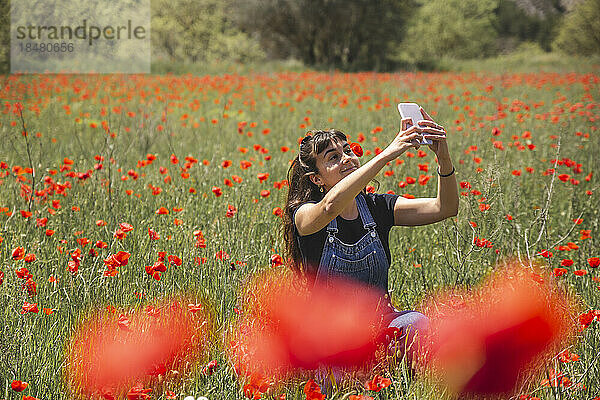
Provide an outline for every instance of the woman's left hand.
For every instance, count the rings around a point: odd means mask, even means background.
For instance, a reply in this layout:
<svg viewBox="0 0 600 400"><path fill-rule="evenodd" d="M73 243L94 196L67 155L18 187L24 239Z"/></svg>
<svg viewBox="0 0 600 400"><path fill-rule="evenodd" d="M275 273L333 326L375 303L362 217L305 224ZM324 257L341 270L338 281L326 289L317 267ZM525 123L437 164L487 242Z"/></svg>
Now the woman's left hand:
<svg viewBox="0 0 600 400"><path fill-rule="evenodd" d="M422 114L426 121L421 121L418 126L423 129L423 138L432 140L432 144L428 145L430 149L434 152L439 159L442 157L448 157L449 153L446 138L446 133L445 129L441 126L435 123L433 120L426 112L423 108L419 108Z"/></svg>

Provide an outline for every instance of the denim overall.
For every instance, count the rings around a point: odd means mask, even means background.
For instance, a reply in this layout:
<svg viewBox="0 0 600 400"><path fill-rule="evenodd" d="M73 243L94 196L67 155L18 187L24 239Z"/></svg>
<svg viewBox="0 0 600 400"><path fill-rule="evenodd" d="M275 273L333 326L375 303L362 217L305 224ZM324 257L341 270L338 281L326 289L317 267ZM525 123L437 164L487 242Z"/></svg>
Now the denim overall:
<svg viewBox="0 0 600 400"><path fill-rule="evenodd" d="M339 278L348 278L370 286L387 295L388 275L389 266L383 245L376 230L376 224L369 211L364 197L360 193L356 198L358 211L366 233L358 242L350 245L342 242L336 235L338 230L336 217L327 226L327 234L314 285L324 285L329 286L332 279Z"/></svg>
<svg viewBox="0 0 600 400"><path fill-rule="evenodd" d="M321 285L330 286L331 279L340 278L352 279L370 286L382 293L382 304L380 308L385 326L398 328L401 332L397 340L406 341L412 338L416 329L427 329L427 319L423 314L413 311L398 311L390 303L388 289L388 275L389 265L383 245L376 230L376 224L369 210L363 195L359 194L356 198L358 211L366 233L356 244L344 244L336 235L338 231L336 217L327 225L327 234L314 285ZM327 378L323 382L328 385ZM318 375L322 375L322 370Z"/></svg>

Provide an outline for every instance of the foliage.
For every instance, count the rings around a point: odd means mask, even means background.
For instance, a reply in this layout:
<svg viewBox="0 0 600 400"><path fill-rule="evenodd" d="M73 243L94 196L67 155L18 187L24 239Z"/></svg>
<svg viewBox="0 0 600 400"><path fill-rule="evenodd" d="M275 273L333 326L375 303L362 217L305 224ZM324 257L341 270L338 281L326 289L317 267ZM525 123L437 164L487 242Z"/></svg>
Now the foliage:
<svg viewBox="0 0 600 400"><path fill-rule="evenodd" d="M237 23L244 29L259 34L262 45L271 56L278 58L291 56L299 59L308 65L343 68L347 70L366 69L379 70L390 67L389 51L391 44L401 39L407 22L415 5L414 1L383 0L375 2L368 0L246 0L233 9Z"/></svg>
<svg viewBox="0 0 600 400"><path fill-rule="evenodd" d="M573 11L566 15L562 24L557 38L554 43L554 47L569 55L596 55L600 54L600 0L584 0L575 7Z"/></svg>
<svg viewBox="0 0 600 400"><path fill-rule="evenodd" d="M10 39L9 40L10 32L10 0L0 2L0 74L7 73L10 69L10 45L9 47Z"/></svg>
<svg viewBox="0 0 600 400"><path fill-rule="evenodd" d="M556 28L564 11L559 4L555 4L542 16L527 14L522 8L518 7L514 0L499 0L498 7L495 12L496 16L494 27L498 33L503 42L510 38L514 38L517 42L528 41L537 43L546 51L550 51L552 42L556 36L557 32ZM510 48L505 50L511 50Z"/></svg>
<svg viewBox="0 0 600 400"><path fill-rule="evenodd" d="M497 6L497 0L433 0L425 2L411 20L406 37L400 45L397 57L402 60L422 65L430 64L440 57L445 56L468 59L473 58L482 58L494 54L497 33L494 27L495 18L494 11Z"/></svg>
<svg viewBox="0 0 600 400"><path fill-rule="evenodd" d="M166 57L168 61L202 62L211 61L224 61L247 62L257 61L263 57L263 53L258 43L245 33L235 27L229 17L224 2L217 0L152 0L152 35L153 49L158 58Z"/></svg>

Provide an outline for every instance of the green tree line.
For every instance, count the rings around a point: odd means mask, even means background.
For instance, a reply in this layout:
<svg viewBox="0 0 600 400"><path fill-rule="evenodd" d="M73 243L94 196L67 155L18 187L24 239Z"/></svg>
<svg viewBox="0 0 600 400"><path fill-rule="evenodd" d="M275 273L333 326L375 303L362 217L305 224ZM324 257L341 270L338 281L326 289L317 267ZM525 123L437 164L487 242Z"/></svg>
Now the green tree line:
<svg viewBox="0 0 600 400"><path fill-rule="evenodd" d="M559 0L546 0L545 13L530 15L513 0L342 0L151 0L151 16L152 59L156 62L191 64L221 62L249 63L269 59L295 58L310 66L318 68L337 68L348 71L363 70L385 71L403 67L434 68L439 57L450 57L464 59L489 57L513 50L523 43L543 51L560 51L568 55L600 55L600 0L579 0L573 9L567 10ZM0 73L10 70L10 0L0 0Z"/></svg>

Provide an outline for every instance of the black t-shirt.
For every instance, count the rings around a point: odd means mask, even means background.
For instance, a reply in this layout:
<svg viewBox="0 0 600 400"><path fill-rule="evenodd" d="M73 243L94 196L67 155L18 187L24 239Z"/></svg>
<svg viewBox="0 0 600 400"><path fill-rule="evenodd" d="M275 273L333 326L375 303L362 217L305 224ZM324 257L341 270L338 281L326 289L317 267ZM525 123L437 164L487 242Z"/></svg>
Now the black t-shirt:
<svg viewBox="0 0 600 400"><path fill-rule="evenodd" d="M385 251L386 256L390 265L391 263L391 256L389 248L389 232L394 223L394 204L399 195L366 193L366 204L376 224L376 229ZM304 236L300 236L295 226L295 215L296 209L293 214L295 234L298 239L301 252L303 256L303 263L307 273L314 275L317 271L320 260L327 235L327 226L319 231L309 235ZM350 244L354 244L364 236L367 232L364 228L359 214L357 218L353 220L347 220L338 215L337 218L338 231L336 235L343 243Z"/></svg>

